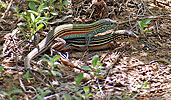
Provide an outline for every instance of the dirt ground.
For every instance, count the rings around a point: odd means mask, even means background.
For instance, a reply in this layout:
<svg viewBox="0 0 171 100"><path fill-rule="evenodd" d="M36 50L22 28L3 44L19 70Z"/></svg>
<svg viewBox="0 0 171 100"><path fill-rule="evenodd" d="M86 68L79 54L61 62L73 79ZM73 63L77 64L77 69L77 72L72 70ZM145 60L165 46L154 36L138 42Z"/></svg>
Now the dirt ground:
<svg viewBox="0 0 171 100"><path fill-rule="evenodd" d="M13 6L18 6L21 12L28 9L28 2L25 1L19 2L21 0L9 0L5 2L5 4L10 4L10 1L13 1L11 7L8 11L2 7L0 14L1 19L0 22L0 58L3 69L0 73L0 91L4 91L8 93L12 90L16 89L20 89L24 92L21 93L10 95L10 98L14 96L18 99L23 99L27 100L31 99L35 99L42 93L36 88L40 87L43 91L47 90L52 91L43 99L54 100L52 99L63 100L66 93L67 93L73 97L79 97L78 93L86 95L85 94L82 87L86 86L90 88L90 92L94 94L90 98L90 100L129 100L133 99L138 100L171 100L171 1L167 0L91 0L67 0L71 2L66 8L70 9L67 13L66 11L49 21L56 22L55 18L60 19L66 17L68 19L56 24L70 23L90 23L105 18L110 18L120 23L126 21L126 23L117 26L114 30L119 30L123 29L137 32L137 34L142 36L138 39L119 49L116 48L104 50L83 52L77 51L69 51L69 61L57 62L61 74L54 76L48 73L43 72L42 70L51 70L49 64L43 64L41 57L43 54L35 59L32 62L32 70L37 76L53 87L50 88L34 77L30 74L31 79L26 79L22 77L27 73L24 69L24 57L36 46L32 43L22 43L21 46L19 40L24 40L21 30L16 29L19 22L25 22L24 20L14 17L16 13L12 7ZM102 64L101 68L107 72L99 74L104 76L100 78L90 75L85 70L80 70L81 66L86 66L93 67L91 62L94 55L99 55L99 60ZM142 19L148 19L152 19L144 30L150 30L153 32L140 34L140 28L137 21L142 21ZM75 86L75 82L74 78L76 78L80 72L84 72L84 78L76 94L74 90ZM1 93L0 94L0 98L4 98L7 99L8 97ZM48 50L45 54L51 54ZM43 38L45 35L43 32ZM147 87L145 85L147 81ZM49 26L57 25L55 24ZM95 66L96 68L100 66Z"/></svg>

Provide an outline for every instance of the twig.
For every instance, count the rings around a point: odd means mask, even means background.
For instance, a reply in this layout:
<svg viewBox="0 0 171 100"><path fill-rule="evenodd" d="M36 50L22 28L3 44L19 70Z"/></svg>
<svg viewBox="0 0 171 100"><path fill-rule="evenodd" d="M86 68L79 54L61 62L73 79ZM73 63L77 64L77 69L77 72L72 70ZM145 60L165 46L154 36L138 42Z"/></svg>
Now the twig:
<svg viewBox="0 0 171 100"><path fill-rule="evenodd" d="M157 20L155 23L156 25L157 33L159 33L159 30Z"/></svg>
<svg viewBox="0 0 171 100"><path fill-rule="evenodd" d="M118 47L111 51L114 52L120 49L129 44L130 43L127 43ZM110 52L108 52L101 61L102 63L106 57L110 54L112 53Z"/></svg>
<svg viewBox="0 0 171 100"><path fill-rule="evenodd" d="M149 18L153 19L167 17L171 17L171 14L167 14L169 15L164 15L150 16L139 16L134 19L120 22L118 24L120 25L131 22L135 21L139 19L140 20ZM142 18L139 18L140 17Z"/></svg>
<svg viewBox="0 0 171 100"><path fill-rule="evenodd" d="M12 4L13 0L11 0L8 6L8 7L5 12L1 18L2 20L4 18L6 14L9 10Z"/></svg>
<svg viewBox="0 0 171 100"><path fill-rule="evenodd" d="M43 83L45 86L50 87L50 85L46 83L41 79L34 74L31 70L32 69L27 69L31 75Z"/></svg>
<svg viewBox="0 0 171 100"><path fill-rule="evenodd" d="M21 79L22 79L20 75L19 78L19 80L21 88L25 91L26 91L26 89Z"/></svg>

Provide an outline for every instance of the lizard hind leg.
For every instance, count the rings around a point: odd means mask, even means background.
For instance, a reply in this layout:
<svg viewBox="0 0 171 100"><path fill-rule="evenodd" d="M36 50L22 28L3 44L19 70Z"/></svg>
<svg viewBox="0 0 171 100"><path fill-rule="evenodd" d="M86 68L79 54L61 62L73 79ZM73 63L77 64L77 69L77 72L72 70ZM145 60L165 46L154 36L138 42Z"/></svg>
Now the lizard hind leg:
<svg viewBox="0 0 171 100"><path fill-rule="evenodd" d="M54 39L55 40L51 42L54 42L52 46L51 47L51 55L53 55L53 49L57 51L59 51L66 45L66 41L63 39L58 37Z"/></svg>

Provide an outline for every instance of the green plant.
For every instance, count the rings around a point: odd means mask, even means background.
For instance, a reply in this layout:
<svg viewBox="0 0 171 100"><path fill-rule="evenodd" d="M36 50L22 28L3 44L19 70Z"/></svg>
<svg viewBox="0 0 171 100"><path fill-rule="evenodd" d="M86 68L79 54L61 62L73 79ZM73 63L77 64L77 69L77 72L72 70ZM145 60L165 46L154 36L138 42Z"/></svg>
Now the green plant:
<svg viewBox="0 0 171 100"><path fill-rule="evenodd" d="M79 97L75 96L74 99L77 100L81 100L82 98L86 100L89 100L93 94L91 93L90 92L90 88L86 86L83 86L83 91L84 89L85 94L82 94L78 92L79 87L81 82L83 79L83 73L80 73L77 78L75 78L76 85L74 86L76 86L75 91L75 92L78 96ZM93 68L91 68L87 66L82 66L83 69L89 71L95 75L93 76L100 77L98 78L103 77L99 74L106 72L103 70L102 69L102 63L100 63L99 58L98 54L97 56L96 54L94 57L93 55L92 64ZM98 89L95 87L97 91L100 90ZM67 96L68 98L68 95Z"/></svg>
<svg viewBox="0 0 171 100"><path fill-rule="evenodd" d="M55 1L57 0L50 0L50 2L47 1L49 0L27 0L29 1L29 5L28 5L30 9L31 10L27 10L24 12L19 14L18 11L17 7L14 8L15 12L16 10L17 16L23 17L26 20L27 24L26 24L22 22L17 24L21 31L22 31L23 35L25 38L26 40L27 38L27 37L24 31L21 27L22 26L26 26L28 31L26 31L30 33L30 35L29 39L32 40L33 40L32 36L36 34L35 33L45 26L47 27L48 23L48 20L53 18L54 16L58 15L58 11L55 9L58 8L60 12L64 9L65 10L66 10L65 5L69 4L70 3L66 0L60 0L58 4L55 5Z"/></svg>
<svg viewBox="0 0 171 100"><path fill-rule="evenodd" d="M147 33L151 33L151 31L149 30L144 30L144 28L148 26L147 24L153 19L145 19L147 20L142 19L142 21L138 21L138 24L140 28L140 34L144 34L146 32Z"/></svg>
<svg viewBox="0 0 171 100"><path fill-rule="evenodd" d="M63 10L61 9L68 10L68 9L64 7L66 5L70 3L66 0L60 0L60 1L55 7L55 8L58 7L61 12Z"/></svg>
<svg viewBox="0 0 171 100"><path fill-rule="evenodd" d="M34 79L30 77L30 74L28 70L24 76L23 74L23 78L28 79L26 80Z"/></svg>
<svg viewBox="0 0 171 100"><path fill-rule="evenodd" d="M93 55L92 64L93 67L91 68L87 66L82 66L83 69L89 71L93 73L95 77L96 76L100 78L101 77L103 77L99 74L107 72L104 70L103 69L102 63L99 61L99 56L97 55L95 55L94 57ZM97 67L96 68L96 66L97 66Z"/></svg>
<svg viewBox="0 0 171 100"><path fill-rule="evenodd" d="M94 94L90 93L88 92L90 92L90 88L86 86L84 86L83 89L85 93L85 96L86 100L90 100L88 99Z"/></svg>
<svg viewBox="0 0 171 100"><path fill-rule="evenodd" d="M80 73L75 79L76 84L75 85L75 89L74 90L77 96L74 96L74 99L77 100L82 100L80 99L84 97L84 96L78 92L79 88L79 86L81 82L83 79L83 73ZM65 94L65 98L64 96L65 100L72 100L71 96L69 94Z"/></svg>
<svg viewBox="0 0 171 100"><path fill-rule="evenodd" d="M42 60L46 62L50 65L51 69L50 71L54 77L55 76L57 75L62 76L61 72L59 71L61 70L55 69L56 66L54 64L55 61L58 61L61 56L57 55L56 55L52 57L50 57L50 56L46 54L44 55ZM47 70L43 70L43 72L49 72Z"/></svg>
<svg viewBox="0 0 171 100"><path fill-rule="evenodd" d="M0 8L2 9L3 8L7 8L9 6L0 0Z"/></svg>
<svg viewBox="0 0 171 100"><path fill-rule="evenodd" d="M45 91L40 88L37 88L38 91L40 95L38 95L37 100L45 100L44 97L50 93L52 92L49 90L47 90Z"/></svg>
<svg viewBox="0 0 171 100"><path fill-rule="evenodd" d="M136 98L138 95L140 90L144 88L148 88L148 82L146 81L144 81L140 87L137 87L133 90L132 91L129 95L127 92L128 90L127 89L124 91L122 96L117 96L117 98L119 98L121 100L136 100Z"/></svg>
<svg viewBox="0 0 171 100"><path fill-rule="evenodd" d="M0 94L7 96L8 100L17 100L14 94L18 94L24 92L22 90L18 89L13 89L15 90L10 89L9 92L10 93L8 93L4 91L0 91ZM5 98L1 98L0 100L7 100Z"/></svg>
<svg viewBox="0 0 171 100"><path fill-rule="evenodd" d="M76 85L74 86L76 86L75 91L75 93L80 97L75 96L74 99L77 100L81 100L83 98L85 100L89 100L89 99L92 95L93 94L88 92L90 92L90 88L86 86L83 86L83 91L84 89L85 94L82 94L78 92L79 87L81 82L83 79L83 73L80 73L77 78L75 78ZM69 98L69 94L65 95L68 97L66 98Z"/></svg>
<svg viewBox="0 0 171 100"><path fill-rule="evenodd" d="M20 28L21 25L27 26L27 27L31 32L30 31L31 34L29 38L31 41L34 34L35 36L35 33L41 29L43 27L45 26L43 25L47 25L47 22L45 21L46 17L41 17L40 14L36 13L33 12L35 11L28 10L22 14L20 14L20 17L22 17L26 20L27 24L23 23L22 22L17 24L21 30L21 26ZM26 39L27 39L25 33L23 33L25 38ZM24 32L23 29L22 32Z"/></svg>
<svg viewBox="0 0 171 100"><path fill-rule="evenodd" d="M65 94L64 100L72 100L72 98L69 94Z"/></svg>
<svg viewBox="0 0 171 100"><path fill-rule="evenodd" d="M122 96L118 96L116 97L120 100L136 100L135 97L137 97L137 94L132 92L130 95L127 95L127 89L126 89L123 94Z"/></svg>
<svg viewBox="0 0 171 100"><path fill-rule="evenodd" d="M2 66L0 66L0 72L5 68Z"/></svg>
<svg viewBox="0 0 171 100"><path fill-rule="evenodd" d="M15 16L13 17L14 19L19 19L19 8L18 7L12 6L13 9L15 13L13 14ZM17 13L15 14L15 13ZM16 17L15 17L16 16Z"/></svg>
<svg viewBox="0 0 171 100"><path fill-rule="evenodd" d="M2 76L3 78L3 74L1 72L4 68L3 66L0 66L0 79Z"/></svg>
<svg viewBox="0 0 171 100"><path fill-rule="evenodd" d="M74 91L78 91L78 86L79 88L80 83L83 79L83 73L80 73L76 79L75 77L76 87L75 89L77 89Z"/></svg>
<svg viewBox="0 0 171 100"><path fill-rule="evenodd" d="M44 7L44 3L42 3L38 0L30 0L29 5L30 10L26 10L25 12L18 14L18 12L17 15L20 15L18 16L22 17L26 20L27 24L26 24L22 22L17 24L22 32L26 40L27 38L24 31L22 30L21 26L27 26L27 29L31 30L30 31L30 35L29 39L32 40L33 35L35 35L35 33L41 29L45 24L47 27L47 21L49 17L47 13L45 12L43 12ZM38 7L34 2L35 2L39 3ZM44 16L42 16L42 13L44 13ZM16 8L16 13L17 11L17 10Z"/></svg>
<svg viewBox="0 0 171 100"><path fill-rule="evenodd" d="M30 1L29 4L29 8L34 11L38 13L42 14L42 16L51 17L49 16L49 12L53 15L58 15L58 12L54 10L56 9L53 7L53 3L57 0L50 0L50 2L48 5L48 0L40 0L42 1L36 0L28 0ZM38 8L36 8L36 7L36 2L38 6Z"/></svg>

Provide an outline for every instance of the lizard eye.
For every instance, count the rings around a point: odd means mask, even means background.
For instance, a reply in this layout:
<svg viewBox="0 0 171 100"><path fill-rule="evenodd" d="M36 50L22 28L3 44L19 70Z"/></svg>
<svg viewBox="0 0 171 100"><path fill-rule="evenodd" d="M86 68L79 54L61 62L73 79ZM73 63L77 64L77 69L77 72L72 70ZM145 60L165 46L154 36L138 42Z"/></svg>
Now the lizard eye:
<svg viewBox="0 0 171 100"><path fill-rule="evenodd" d="M123 39L125 37L122 35L121 34L120 39Z"/></svg>
<svg viewBox="0 0 171 100"><path fill-rule="evenodd" d="M106 29L107 27L105 24L104 27L101 29Z"/></svg>

